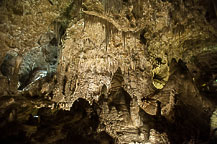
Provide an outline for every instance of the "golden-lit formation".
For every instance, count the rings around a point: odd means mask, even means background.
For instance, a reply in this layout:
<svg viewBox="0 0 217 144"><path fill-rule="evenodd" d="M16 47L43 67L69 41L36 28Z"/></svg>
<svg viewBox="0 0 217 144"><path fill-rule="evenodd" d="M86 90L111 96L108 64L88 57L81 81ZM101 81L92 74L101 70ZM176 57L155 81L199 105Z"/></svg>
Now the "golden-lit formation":
<svg viewBox="0 0 217 144"><path fill-rule="evenodd" d="M187 143L198 144L207 143L217 143L216 105L217 100L217 2L213 0L87 0L0 0L0 125L0 135L1 143L28 143L101 144L182 144Z"/></svg>

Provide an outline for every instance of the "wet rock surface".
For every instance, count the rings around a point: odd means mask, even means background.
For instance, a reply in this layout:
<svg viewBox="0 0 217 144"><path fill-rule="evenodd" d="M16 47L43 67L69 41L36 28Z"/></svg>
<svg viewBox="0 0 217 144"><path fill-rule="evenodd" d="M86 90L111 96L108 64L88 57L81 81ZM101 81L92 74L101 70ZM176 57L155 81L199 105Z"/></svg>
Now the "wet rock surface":
<svg viewBox="0 0 217 144"><path fill-rule="evenodd" d="M217 8L217 3L213 0L137 0L40 0L29 0L25 1L1 0L0 5L1 12L0 17L0 106L0 139L5 143L97 143L101 144L124 143L164 144L169 143L175 144L192 143L216 143L217 65L216 61L217 55Z"/></svg>

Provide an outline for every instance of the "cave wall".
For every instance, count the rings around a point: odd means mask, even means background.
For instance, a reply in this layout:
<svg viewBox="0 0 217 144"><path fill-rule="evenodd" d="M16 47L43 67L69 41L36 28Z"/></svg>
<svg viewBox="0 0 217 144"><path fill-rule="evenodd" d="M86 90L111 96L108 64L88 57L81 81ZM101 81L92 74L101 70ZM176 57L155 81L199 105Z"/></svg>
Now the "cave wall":
<svg viewBox="0 0 217 144"><path fill-rule="evenodd" d="M216 39L217 3L211 0L206 2L199 0L178 0L172 1L162 0L117 0L73 0L45 0L11 1L1 0L0 5L1 10L0 19L0 32L1 46L0 62L1 68L0 83L2 83L0 90L2 96L13 96L34 98L55 103L59 109L70 110L78 99L85 99L91 106L99 118L99 122L95 129L98 133L102 132L117 143L170 143L180 143L198 138L198 142L208 140L210 129L215 130L215 118L211 117L212 128L210 128L210 118L216 106L216 73L217 66L215 62L217 46ZM42 104L38 107L54 107Z"/></svg>
<svg viewBox="0 0 217 144"><path fill-rule="evenodd" d="M58 52L60 41L60 37L63 34L64 30L63 30L67 22L66 20L67 14L66 16L65 12L70 5L70 1L58 1L52 2L47 0L39 1L10 1L2 0L0 5L1 9L1 48L1 57L0 55L1 63L1 73L5 76L10 78L15 83L10 86L12 91L16 90L18 86L17 85L19 79L21 83L21 88L24 83L28 83L29 76L31 72L37 69L43 70L47 70L49 66L51 72L55 71L57 63ZM6 83L9 83L2 76L1 80ZM8 87L6 84L6 86L2 85L2 91Z"/></svg>

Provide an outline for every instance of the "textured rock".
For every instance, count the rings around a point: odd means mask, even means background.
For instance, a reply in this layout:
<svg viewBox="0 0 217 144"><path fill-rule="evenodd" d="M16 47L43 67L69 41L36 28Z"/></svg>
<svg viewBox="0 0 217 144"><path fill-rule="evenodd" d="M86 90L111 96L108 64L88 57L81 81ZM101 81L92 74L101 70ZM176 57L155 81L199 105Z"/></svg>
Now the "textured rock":
<svg viewBox="0 0 217 144"><path fill-rule="evenodd" d="M17 127L16 131L0 136L8 143L9 137L20 138L19 143L68 143L72 141L76 143L173 143L194 143L207 142L210 136L210 141L215 139L215 121L216 93L217 89L216 78L217 67L216 60L217 55L216 30L217 15L216 11L217 3L212 0L205 1L201 0L137 0L74 0L30 0L24 1L2 0L0 4L1 13L0 18L0 61L1 69L0 84L1 82L0 92L1 96L17 96L15 97L2 97L1 113L0 117L5 119L0 126L3 130L8 127L13 130ZM48 131L52 131L48 138L44 136Z"/></svg>

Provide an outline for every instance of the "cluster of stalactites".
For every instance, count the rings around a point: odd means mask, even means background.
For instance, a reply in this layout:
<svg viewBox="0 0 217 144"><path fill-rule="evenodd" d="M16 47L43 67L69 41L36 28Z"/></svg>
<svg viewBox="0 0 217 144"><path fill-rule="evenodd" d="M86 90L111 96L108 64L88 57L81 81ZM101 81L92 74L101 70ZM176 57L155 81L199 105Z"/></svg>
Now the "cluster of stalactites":
<svg viewBox="0 0 217 144"><path fill-rule="evenodd" d="M106 51L110 40L111 35L117 33L118 31L116 27L114 26L113 25L113 24L104 19L100 18L96 16L90 15L85 15L85 23L88 22L91 24L98 23L102 23L100 24L104 25L105 33L105 37L106 49Z"/></svg>
<svg viewBox="0 0 217 144"><path fill-rule="evenodd" d="M102 2L104 6L104 10L106 13L110 13L112 11L120 12L122 10L123 4L123 0L102 0Z"/></svg>
<svg viewBox="0 0 217 144"><path fill-rule="evenodd" d="M109 43L110 39L112 35L117 33L120 32L113 24L105 19L92 15L90 15L86 14L84 18L85 24L86 26L86 23L94 24L97 23L102 23L100 24L104 25L105 34L105 38L106 50L107 50ZM125 49L126 45L126 37L130 35L131 36L136 37L134 38L138 37L138 32L132 33L134 32L127 32L121 31L123 40L123 46Z"/></svg>
<svg viewBox="0 0 217 144"><path fill-rule="evenodd" d="M132 4L134 8L134 12L136 15L140 15L142 8L142 2L143 4L144 0L101 0L104 7L104 9L105 13L109 13L113 12L120 13L124 6L125 5L127 5L127 7L131 6Z"/></svg>
<svg viewBox="0 0 217 144"><path fill-rule="evenodd" d="M106 51L109 44L110 39L112 34L114 34L118 32L118 29L110 22L105 19L92 15L85 14L84 19L85 23L89 22L90 23L92 24L97 23L102 23L100 24L104 25L105 33L105 37ZM108 14L111 12L120 12L122 10L124 2L125 3L127 3L122 1L124 0L103 0L101 1L104 6L105 13ZM130 35L136 38L138 36L138 32L132 33L134 32L127 32L121 31L123 40L123 46L125 49L126 45L126 38L129 34ZM133 0L128 0L128 3L133 3ZM140 4L142 0L138 0L138 4ZM137 11L140 11L140 8L138 7L139 10Z"/></svg>

